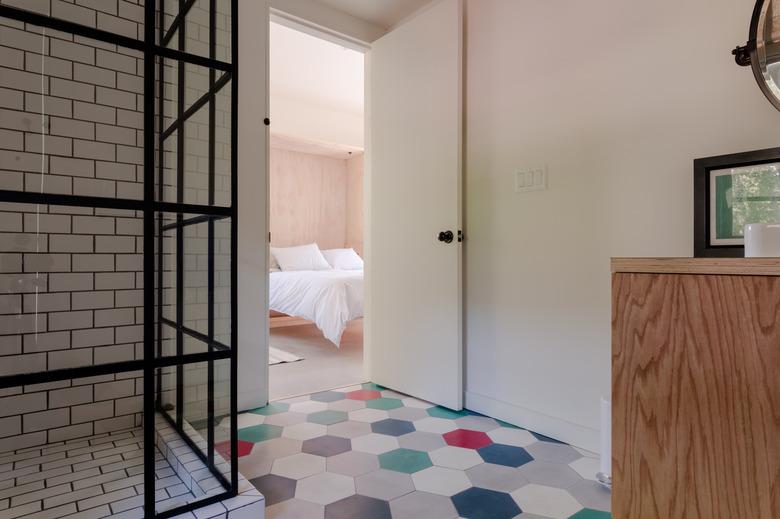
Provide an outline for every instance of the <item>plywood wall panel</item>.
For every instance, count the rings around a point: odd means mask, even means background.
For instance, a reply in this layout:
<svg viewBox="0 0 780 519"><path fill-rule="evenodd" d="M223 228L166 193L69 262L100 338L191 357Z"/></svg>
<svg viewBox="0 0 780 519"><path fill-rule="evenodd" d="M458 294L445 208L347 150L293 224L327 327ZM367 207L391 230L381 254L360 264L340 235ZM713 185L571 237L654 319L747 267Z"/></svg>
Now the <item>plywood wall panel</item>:
<svg viewBox="0 0 780 519"><path fill-rule="evenodd" d="M346 220L346 246L353 248L357 251L359 255L363 256L364 240L364 186L363 182L364 168L364 156L362 155L354 156L346 161L347 171L347 197Z"/></svg>
<svg viewBox="0 0 780 519"><path fill-rule="evenodd" d="M346 160L272 148L270 159L270 217L271 245L281 247L292 246L315 242L323 249L344 247L346 242L347 180L347 169Z"/></svg>

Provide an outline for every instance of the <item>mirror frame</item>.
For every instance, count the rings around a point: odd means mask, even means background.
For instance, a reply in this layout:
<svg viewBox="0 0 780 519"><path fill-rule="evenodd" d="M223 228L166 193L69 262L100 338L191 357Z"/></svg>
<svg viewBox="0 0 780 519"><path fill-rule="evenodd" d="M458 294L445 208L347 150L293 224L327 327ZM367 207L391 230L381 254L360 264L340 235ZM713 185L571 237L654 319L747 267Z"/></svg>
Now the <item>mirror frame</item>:
<svg viewBox="0 0 780 519"><path fill-rule="evenodd" d="M757 43L758 39L759 24L762 17L762 11L764 4L773 0L757 0L752 15L749 32L749 38L746 46L737 48L733 53L735 55L737 63L744 66L750 65L752 69L754 77L764 95L777 110L780 111L780 99L774 95L766 83L758 55L758 47Z"/></svg>

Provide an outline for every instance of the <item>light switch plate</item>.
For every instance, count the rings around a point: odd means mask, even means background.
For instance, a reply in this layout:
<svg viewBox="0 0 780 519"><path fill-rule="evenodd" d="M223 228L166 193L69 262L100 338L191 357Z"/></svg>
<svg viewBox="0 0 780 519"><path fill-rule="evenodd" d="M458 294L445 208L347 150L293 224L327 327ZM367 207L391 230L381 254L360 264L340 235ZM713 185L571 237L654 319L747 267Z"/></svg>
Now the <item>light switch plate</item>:
<svg viewBox="0 0 780 519"><path fill-rule="evenodd" d="M540 191L546 190L548 185L547 180L548 175L546 165L545 167L532 169L518 170L515 171L515 191L519 193L525 192Z"/></svg>

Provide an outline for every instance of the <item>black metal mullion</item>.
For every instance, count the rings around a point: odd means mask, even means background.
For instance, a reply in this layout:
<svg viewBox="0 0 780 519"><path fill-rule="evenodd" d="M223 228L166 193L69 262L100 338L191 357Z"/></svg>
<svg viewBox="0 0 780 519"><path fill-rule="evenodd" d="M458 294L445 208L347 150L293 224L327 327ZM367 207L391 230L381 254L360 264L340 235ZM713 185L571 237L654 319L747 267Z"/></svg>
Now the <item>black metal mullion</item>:
<svg viewBox="0 0 780 519"><path fill-rule="evenodd" d="M206 352L187 354L179 358L175 357L162 357L154 359L148 363L143 359L97 365L93 365L13 375L0 377L0 389L67 380L98 376L117 373L124 373L136 371L143 371L149 363L153 369L172 366L178 363L185 364L202 363L210 360L221 360L231 358L230 348L215 341L213 353Z"/></svg>
<svg viewBox="0 0 780 519"><path fill-rule="evenodd" d="M187 0L184 6L177 14L167 32L165 32L164 25L164 11L161 5L160 11L161 15L160 34L160 42L161 46L166 47L170 42L179 26L184 23L186 15L196 2L198 0ZM179 50L184 50L181 46Z"/></svg>
<svg viewBox="0 0 780 519"><path fill-rule="evenodd" d="M238 267L238 122L238 49L239 45L238 32L238 0L231 0L231 61L233 66L231 100L231 208L232 212L231 229L231 337L230 344L232 356L230 366L231 378L230 382L231 416L230 427L231 449L231 493L235 496L238 492L238 453L237 422L238 406L237 402L238 384L237 377L238 325L237 321L238 309L237 303Z"/></svg>
<svg viewBox="0 0 780 519"><path fill-rule="evenodd" d="M201 108L209 102L210 98L221 90L231 79L231 72L226 72L210 87L209 91L204 94L194 102L191 106L186 109L181 117L179 117L163 131L163 139L167 139L172 134L183 126L185 122ZM212 68L209 73L213 72Z"/></svg>
<svg viewBox="0 0 780 519"><path fill-rule="evenodd" d="M164 166L165 160L164 143L162 132L164 124L165 102L165 62L163 58L159 58L158 83L158 108L159 112L158 123L158 190L157 199L163 202L165 193L164 184ZM157 316L158 320L157 327L157 358L162 357L162 323L164 303L164 225L164 213L158 213L158 301ZM156 404L155 408L160 409L162 405L162 370L157 370ZM159 29L158 36L162 39L164 32L164 10L165 0L159 0Z"/></svg>
<svg viewBox="0 0 780 519"><path fill-rule="evenodd" d="M211 221L215 221L224 219L230 216L220 215L217 216L213 215L201 215L197 216L183 219L181 225L186 226L194 225L204 223ZM178 224L175 221L170 223L163 225L162 230L165 231L176 229Z"/></svg>
<svg viewBox="0 0 780 519"><path fill-rule="evenodd" d="M176 355L180 358L184 353L184 340L182 328L184 323L184 228L181 224L183 220L183 215L180 211L176 216L177 227L176 242L176 262L177 268L176 299L177 303L176 312L177 327L176 334ZM184 128L182 124L177 134L177 197L176 202L180 204L184 202ZM182 365L177 366L176 421L179 426L183 426L184 406L184 370ZM178 64L177 93L177 119L181 120L184 112L185 72L185 63L179 60ZM186 44L186 23L181 23L178 32L179 49L184 49ZM184 0L179 0L179 13L184 8Z"/></svg>
<svg viewBox="0 0 780 519"><path fill-rule="evenodd" d="M197 331L185 326L178 326L176 322L163 317L162 322L175 330L179 330L184 334L194 338L202 342L207 345L209 345L218 350L230 350L230 347L215 340L209 341L208 335Z"/></svg>
<svg viewBox="0 0 780 519"><path fill-rule="evenodd" d="M52 29L144 52L148 49L145 41L126 37L115 33L60 19L5 5L0 5L0 16L18 21ZM161 56L223 71L229 71L235 69L232 64L168 48L157 45L152 42L151 49L155 55Z"/></svg>
<svg viewBox="0 0 780 519"><path fill-rule="evenodd" d="M144 162L144 207L143 211L144 239L143 261L144 265L143 287L144 307L144 346L143 375L144 395L143 399L144 417L143 427L144 449L144 514L147 519L153 519L155 515L155 424L154 363L154 332L155 272L154 235L155 231L154 192L154 122L155 99L154 92L155 84L154 55L155 1L147 0L145 5L144 30Z"/></svg>
<svg viewBox="0 0 780 519"><path fill-rule="evenodd" d="M209 69L209 114L208 133L209 137L208 148L208 205L213 206L215 202L215 146L216 96L214 89L216 74L215 69ZM215 333L214 321L215 317L215 299L214 295L215 285L215 253L214 249L215 229L215 221L209 218L208 223L208 337L208 347L211 352ZM214 463L215 425L214 421L215 409L215 390L214 361L209 361L207 367L207 414L208 418L207 433L207 460L210 467L215 470ZM216 59L216 0L209 0L209 58Z"/></svg>
<svg viewBox="0 0 780 519"><path fill-rule="evenodd" d="M47 205L98 208L143 211L146 207L144 200L120 199L75 195L66 195L62 194L0 190L0 202L8 202ZM212 206L193 204L183 204L155 201L152 206L155 212L187 213L225 217L232 217L232 211L230 207Z"/></svg>

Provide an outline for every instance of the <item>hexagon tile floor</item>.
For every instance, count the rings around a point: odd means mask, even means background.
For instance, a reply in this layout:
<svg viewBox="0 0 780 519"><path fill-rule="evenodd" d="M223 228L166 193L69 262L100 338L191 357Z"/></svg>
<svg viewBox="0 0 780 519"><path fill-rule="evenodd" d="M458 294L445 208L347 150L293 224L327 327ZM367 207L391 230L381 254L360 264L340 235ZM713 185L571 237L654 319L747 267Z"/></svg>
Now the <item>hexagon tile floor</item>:
<svg viewBox="0 0 780 519"><path fill-rule="evenodd" d="M239 416L239 469L266 497L268 519L453 519L461 517L467 519L609 519L610 493L594 480L599 464L595 456L549 438L469 411L455 412L370 384L278 401Z"/></svg>

